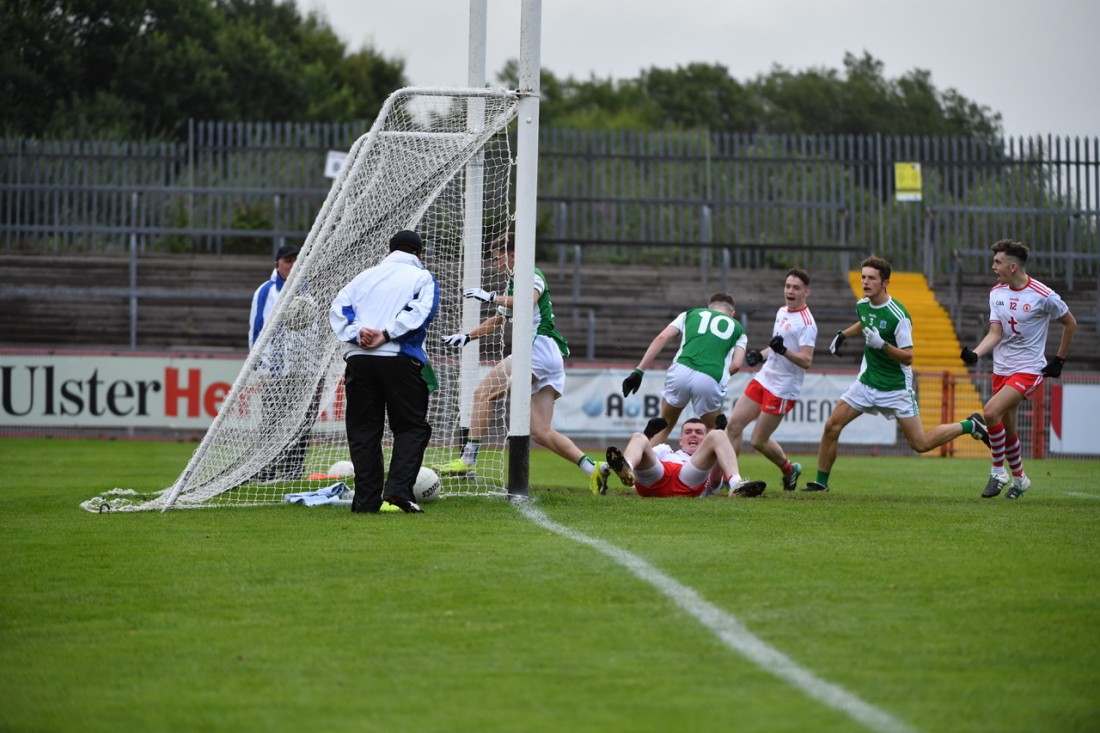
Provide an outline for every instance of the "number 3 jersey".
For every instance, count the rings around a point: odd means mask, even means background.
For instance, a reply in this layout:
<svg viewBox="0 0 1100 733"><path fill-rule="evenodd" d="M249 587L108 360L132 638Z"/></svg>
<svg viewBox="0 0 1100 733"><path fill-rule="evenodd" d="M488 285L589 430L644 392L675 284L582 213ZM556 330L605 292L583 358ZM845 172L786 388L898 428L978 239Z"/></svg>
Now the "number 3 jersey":
<svg viewBox="0 0 1100 733"><path fill-rule="evenodd" d="M806 371L784 356L773 353L764 363L759 372L754 378L769 392L779 398L789 400L798 400ZM784 341L784 346L790 351L800 351L803 346L814 346L817 335L817 326L808 306L792 312L784 305L777 311L772 334L782 336Z"/></svg>
<svg viewBox="0 0 1100 733"><path fill-rule="evenodd" d="M1017 291L1007 284L998 284L990 290L990 323L999 323L1004 331L1002 337L993 350L994 374L1005 376L1017 373L1039 374L1046 364L1045 349L1050 320L1060 318L1070 310L1058 294L1040 282L1029 277L1027 284Z"/></svg>
<svg viewBox="0 0 1100 733"><path fill-rule="evenodd" d="M673 361L713 377L723 388L729 380L729 366L734 348L738 346L745 348L747 344L747 336L743 327L738 321L722 312L705 308L699 308L680 313L670 325L681 332L681 344Z"/></svg>

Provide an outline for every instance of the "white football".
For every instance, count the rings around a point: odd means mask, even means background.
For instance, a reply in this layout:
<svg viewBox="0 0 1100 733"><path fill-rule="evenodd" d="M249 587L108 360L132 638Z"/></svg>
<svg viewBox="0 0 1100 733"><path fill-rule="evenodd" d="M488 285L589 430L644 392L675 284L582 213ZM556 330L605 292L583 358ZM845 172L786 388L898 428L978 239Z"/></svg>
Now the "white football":
<svg viewBox="0 0 1100 733"><path fill-rule="evenodd" d="M343 460L333 463L328 472L330 476L346 477L354 475L354 466L350 460Z"/></svg>
<svg viewBox="0 0 1100 733"><path fill-rule="evenodd" d="M429 503L434 501L440 497L441 491L441 483L437 474L431 469L426 467L422 467L414 484L413 491L416 502L420 504Z"/></svg>

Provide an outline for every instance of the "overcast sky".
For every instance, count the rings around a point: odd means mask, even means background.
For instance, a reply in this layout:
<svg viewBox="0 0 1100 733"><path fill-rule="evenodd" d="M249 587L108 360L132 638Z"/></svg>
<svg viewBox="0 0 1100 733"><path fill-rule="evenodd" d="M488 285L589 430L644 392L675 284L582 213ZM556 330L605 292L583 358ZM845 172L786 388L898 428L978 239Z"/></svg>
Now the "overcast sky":
<svg viewBox="0 0 1100 733"><path fill-rule="evenodd" d="M820 67L841 70L845 51L861 56L864 50L885 64L885 75L892 80L915 68L927 69L937 90L954 88L969 99L1002 114L1006 135L1046 134L1100 137L1100 0L674 0L542 0L542 67L559 77L633 79L650 66L669 70L693 62L718 63L742 83L770 70L775 63L792 70ZM467 81L469 9L468 0L297 0L302 13L318 9L353 50L368 44L388 58L401 58L411 84L423 86L464 86ZM492 81L507 59L519 57L519 0L488 0L487 78Z"/></svg>

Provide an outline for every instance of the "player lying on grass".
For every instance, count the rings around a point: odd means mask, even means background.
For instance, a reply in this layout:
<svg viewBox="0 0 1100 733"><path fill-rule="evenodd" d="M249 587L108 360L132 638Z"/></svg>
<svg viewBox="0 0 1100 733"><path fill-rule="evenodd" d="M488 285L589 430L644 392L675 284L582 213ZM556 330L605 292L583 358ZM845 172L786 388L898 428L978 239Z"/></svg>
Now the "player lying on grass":
<svg viewBox="0 0 1100 733"><path fill-rule="evenodd" d="M750 440L753 447L782 471L784 490L794 490L802 471L801 464L789 462L782 446L771 437L784 418L793 408L800 394L806 370L811 366L817 333L816 323L807 305L810 277L807 271L801 268L788 269L784 284L785 305L777 310L769 346L762 351L748 350L745 361L751 368L763 363L760 370L747 385L741 397L737 399L728 420L727 433L737 453L741 452L742 437L747 424L756 421Z"/></svg>
<svg viewBox="0 0 1100 733"><path fill-rule="evenodd" d="M744 328L736 319L733 296L720 292L711 295L705 308L696 308L681 313L653 339L637 367L623 381L623 396L627 397L640 389L645 369L649 368L670 340L679 338L679 346L672 363L666 372L661 403L661 418L666 421L666 427L652 438L654 443L664 442L679 419L684 408L691 404L708 430L713 429L715 419L721 412L729 379L743 364L747 339Z"/></svg>
<svg viewBox="0 0 1100 733"><path fill-rule="evenodd" d="M1028 275L1025 269L1030 250L1025 244L1005 239L990 245L994 254L992 268L997 277L997 284L990 292L989 331L975 349L963 348L961 358L966 364L975 364L980 356L993 352L993 395L982 409L987 426L992 462L991 474L981 496L988 499L997 496L1011 480L1006 499L1018 499L1032 484L1024 472L1021 445L1017 431L1019 405L1039 387L1045 378L1059 378L1076 328L1075 318L1057 293ZM1052 357L1044 357L1049 325L1053 319L1063 326L1058 348ZM1011 471L1011 478L1004 467L1006 459Z"/></svg>
<svg viewBox="0 0 1100 733"><path fill-rule="evenodd" d="M667 424L663 418L653 418L649 423L645 431L634 433L623 452L613 446L607 449L606 456L608 464L625 486L633 486L639 495L645 497L697 497L714 493L720 486L729 485L729 497L755 497L763 493L766 487L764 481L747 481L741 477L735 452L724 429L708 430L700 418L691 418L683 423L680 440L680 450L673 450L668 444L650 445L651 437L667 431Z"/></svg>

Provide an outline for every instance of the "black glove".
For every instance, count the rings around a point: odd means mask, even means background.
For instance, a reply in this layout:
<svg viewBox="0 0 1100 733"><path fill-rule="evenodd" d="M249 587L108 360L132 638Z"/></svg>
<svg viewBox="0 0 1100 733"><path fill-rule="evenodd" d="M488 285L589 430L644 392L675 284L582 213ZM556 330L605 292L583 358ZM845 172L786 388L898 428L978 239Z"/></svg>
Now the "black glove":
<svg viewBox="0 0 1100 733"><path fill-rule="evenodd" d="M635 368L628 377L624 379L622 384L623 396L626 397L638 391L641 385L644 372L641 368Z"/></svg>
<svg viewBox="0 0 1100 733"><path fill-rule="evenodd" d="M1047 357L1047 364L1040 372L1045 376L1055 378L1060 377L1065 362L1066 361L1062 358L1056 355Z"/></svg>
<svg viewBox="0 0 1100 733"><path fill-rule="evenodd" d="M843 331L838 331L836 335L829 346L829 351L835 356L840 357L841 346L846 337Z"/></svg>
<svg viewBox="0 0 1100 733"><path fill-rule="evenodd" d="M719 430L725 430L728 424L728 420L727 416L723 413L719 413L716 417L714 427Z"/></svg>
<svg viewBox="0 0 1100 733"><path fill-rule="evenodd" d="M784 344L784 338L780 335L776 335L769 341L769 346L773 352L781 355L786 353L787 349Z"/></svg>
<svg viewBox="0 0 1100 733"><path fill-rule="evenodd" d="M979 357L976 353L967 347L964 346L960 354L961 360L968 365L972 365L977 363Z"/></svg>
<svg viewBox="0 0 1100 733"><path fill-rule="evenodd" d="M762 363L764 360L760 352L756 350L750 350L746 352L746 364L750 367L755 367Z"/></svg>

